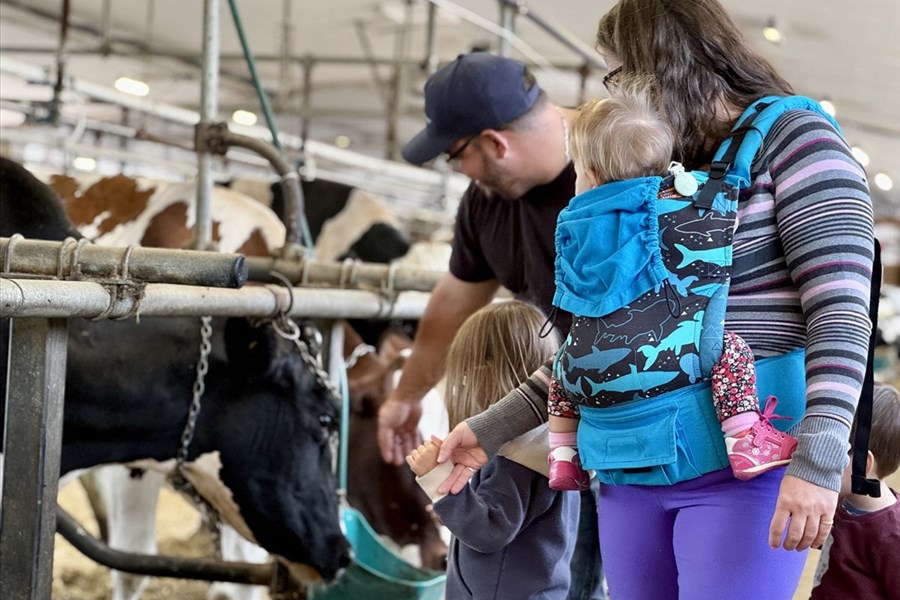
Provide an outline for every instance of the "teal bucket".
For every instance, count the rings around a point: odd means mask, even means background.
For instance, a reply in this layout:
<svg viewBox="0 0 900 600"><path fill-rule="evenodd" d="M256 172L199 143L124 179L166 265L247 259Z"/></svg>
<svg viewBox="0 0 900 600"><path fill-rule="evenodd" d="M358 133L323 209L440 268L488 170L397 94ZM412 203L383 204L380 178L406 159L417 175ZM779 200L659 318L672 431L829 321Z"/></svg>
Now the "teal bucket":
<svg viewBox="0 0 900 600"><path fill-rule="evenodd" d="M354 559L340 579L328 586L313 586L308 591L307 600L440 600L444 592L446 575L441 572L413 567L384 545L381 539L357 510L345 506L340 513L344 534L354 551Z"/></svg>

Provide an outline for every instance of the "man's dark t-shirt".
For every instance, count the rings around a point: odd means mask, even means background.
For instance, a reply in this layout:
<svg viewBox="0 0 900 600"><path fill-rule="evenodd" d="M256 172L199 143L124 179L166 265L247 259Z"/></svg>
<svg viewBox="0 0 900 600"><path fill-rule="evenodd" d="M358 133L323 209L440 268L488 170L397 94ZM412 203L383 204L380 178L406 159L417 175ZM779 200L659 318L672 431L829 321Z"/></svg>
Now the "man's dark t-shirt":
<svg viewBox="0 0 900 600"><path fill-rule="evenodd" d="M460 280L474 283L496 279L519 299L535 304L549 316L552 312L552 300L555 289L554 269L555 259L555 229L558 215L574 194L575 184L574 166L570 163L555 180L547 184L533 188L520 198L512 200L499 197L489 197L473 183L464 194L458 211L450 261L450 272ZM556 312L555 324L563 334L569 330L570 315L561 310Z"/></svg>

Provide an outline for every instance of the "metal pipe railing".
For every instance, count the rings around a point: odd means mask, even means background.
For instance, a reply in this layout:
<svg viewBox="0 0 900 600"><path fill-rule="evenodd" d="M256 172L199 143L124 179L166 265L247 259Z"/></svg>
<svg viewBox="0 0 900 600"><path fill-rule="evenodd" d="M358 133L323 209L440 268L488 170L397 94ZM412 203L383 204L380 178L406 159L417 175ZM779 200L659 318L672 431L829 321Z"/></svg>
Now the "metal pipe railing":
<svg viewBox="0 0 900 600"><path fill-rule="evenodd" d="M248 273L244 255L202 251L159 249L134 246L124 247L102 246L72 239L62 242L14 238L0 238L0 272L57 277L127 280L132 283L153 283L160 282L218 287L239 288L246 283Z"/></svg>
<svg viewBox="0 0 900 600"><path fill-rule="evenodd" d="M97 246L86 241L70 240L59 242L12 237L0 239L0 272L57 277L127 280L132 283L153 283L160 282L217 287L239 288L247 282L247 266L243 255L191 250L172 250L160 248Z"/></svg>
<svg viewBox="0 0 900 600"><path fill-rule="evenodd" d="M161 577L172 577L210 581L224 581L236 583L268 586L273 579L274 564L270 563L262 564L216 560L212 559L136 554L113 549L94 537L83 528L62 507L57 507L56 530L83 555L104 566L121 571L142 575Z"/></svg>
<svg viewBox="0 0 900 600"><path fill-rule="evenodd" d="M273 285L249 286L242 289L231 289L165 284L148 284L139 289L127 286L105 285L93 282L22 279L2 277L0 281L0 305L3 317L75 317L121 319L137 315L143 317L168 316L242 316L262 318L274 316L286 311L289 316L332 319L347 318L370 319L419 319L423 313L430 294L419 292L392 294L361 290L337 290L317 288L288 288Z"/></svg>
<svg viewBox="0 0 900 600"><path fill-rule="evenodd" d="M382 289L389 291L411 291L430 292L446 271L399 268L394 264L368 263L352 260L341 262L311 260L307 258L300 260L288 260L270 257L247 257L248 277L249 281L276 283L279 279L271 273L277 273L285 277L292 283L299 286L321 286L333 288L353 288L364 287Z"/></svg>

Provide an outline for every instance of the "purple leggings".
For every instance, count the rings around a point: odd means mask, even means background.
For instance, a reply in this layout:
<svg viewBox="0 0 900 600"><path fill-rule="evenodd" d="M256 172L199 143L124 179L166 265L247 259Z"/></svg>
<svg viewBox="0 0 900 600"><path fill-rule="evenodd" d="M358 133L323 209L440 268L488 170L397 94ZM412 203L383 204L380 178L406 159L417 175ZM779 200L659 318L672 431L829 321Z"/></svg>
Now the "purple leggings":
<svg viewBox="0 0 900 600"><path fill-rule="evenodd" d="M803 570L807 552L772 550L768 544L768 533L778 491L785 467L761 475L749 481L738 481L728 468L670 486L625 486L601 485L598 501L598 518L601 552L611 598L618 600L760 600L791 600Z"/></svg>

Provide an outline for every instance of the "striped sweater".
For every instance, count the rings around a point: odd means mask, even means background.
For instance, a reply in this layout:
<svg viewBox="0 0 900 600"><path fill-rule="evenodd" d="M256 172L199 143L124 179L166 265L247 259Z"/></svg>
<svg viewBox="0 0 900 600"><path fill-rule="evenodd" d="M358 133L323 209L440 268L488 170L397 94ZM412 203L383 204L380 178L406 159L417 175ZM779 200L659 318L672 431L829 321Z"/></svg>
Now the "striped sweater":
<svg viewBox="0 0 900 600"><path fill-rule="evenodd" d="M864 171L851 155L847 145L826 120L808 111L791 111L781 116L769 133L752 168L752 186L741 194L734 244L735 273L732 280L725 327L747 340L757 359L781 354L806 346L807 409L804 419L791 431L800 441L787 473L835 491L840 489L840 476L848 460L849 432L864 376L870 326L868 307L873 254L873 212ZM544 422L551 367L548 363L491 409L467 421L485 450L493 455L502 443Z"/></svg>

